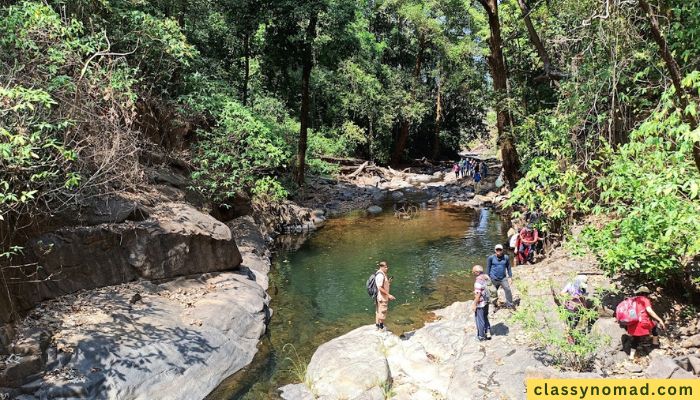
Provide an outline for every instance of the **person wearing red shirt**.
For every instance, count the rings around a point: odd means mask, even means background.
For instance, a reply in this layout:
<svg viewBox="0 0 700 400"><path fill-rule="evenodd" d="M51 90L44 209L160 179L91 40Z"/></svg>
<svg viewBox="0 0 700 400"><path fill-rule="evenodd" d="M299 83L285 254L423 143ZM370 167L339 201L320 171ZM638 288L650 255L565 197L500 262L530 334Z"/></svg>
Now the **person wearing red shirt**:
<svg viewBox="0 0 700 400"><path fill-rule="evenodd" d="M656 314L652 308L650 299L646 295L650 294L650 290L646 286L642 286L636 291L634 300L639 317L639 321L627 324L627 332L631 339L631 346L629 356L630 359L634 359L638 347L642 339L652 334L652 344L656 346L659 344L658 329L654 320L657 320L662 329L666 329L664 321Z"/></svg>
<svg viewBox="0 0 700 400"><path fill-rule="evenodd" d="M531 224L529 224L521 230L516 241L516 254L519 264L524 264L527 262L534 263L534 255L535 245L539 239L539 235L537 229L533 228Z"/></svg>

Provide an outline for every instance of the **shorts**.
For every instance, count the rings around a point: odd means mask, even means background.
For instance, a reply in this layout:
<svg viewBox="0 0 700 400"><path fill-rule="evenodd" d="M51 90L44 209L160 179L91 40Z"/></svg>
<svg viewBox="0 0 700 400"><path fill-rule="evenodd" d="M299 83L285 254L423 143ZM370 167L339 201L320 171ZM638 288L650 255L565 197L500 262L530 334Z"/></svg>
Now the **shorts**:
<svg viewBox="0 0 700 400"><path fill-rule="evenodd" d="M376 317L381 320L385 320L387 315L388 307L388 300L377 300L376 307Z"/></svg>

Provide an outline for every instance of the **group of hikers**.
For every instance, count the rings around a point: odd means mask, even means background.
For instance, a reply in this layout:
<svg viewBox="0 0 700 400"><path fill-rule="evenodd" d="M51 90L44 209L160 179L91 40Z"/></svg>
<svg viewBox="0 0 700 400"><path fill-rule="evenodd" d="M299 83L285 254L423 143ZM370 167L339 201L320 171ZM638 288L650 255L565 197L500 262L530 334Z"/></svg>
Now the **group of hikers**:
<svg viewBox="0 0 700 400"><path fill-rule="evenodd" d="M486 161L482 161L471 158L462 158L461 160L453 164L452 169L456 179L468 178L472 178L477 185L481 180L487 176L488 172L488 166Z"/></svg>
<svg viewBox="0 0 700 400"><path fill-rule="evenodd" d="M494 254L487 257L485 270L481 265L474 265L471 271L474 278L474 299L471 306L471 311L474 315L478 341L491 340L491 328L489 320L489 307L491 303L491 291L488 285L493 284L497 294L499 289L503 287L506 309L516 309L511 288L513 275L511 260L501 244L496 244L494 250ZM629 358L633 360L638 348L644 339L651 335L653 347L659 345L659 327L666 329L665 323L654 311L649 297L650 291L646 286L641 286L636 291L634 296L625 299L616 307L616 317L619 323L626 327L628 337L623 342L623 350L629 353ZM575 329L591 329L590 321L586 321L583 327L579 327L584 312L592 307L588 290L588 276L580 273L558 293L554 293L556 303L562 305L566 311L567 339L570 344L576 343ZM378 269L369 279L367 283L368 293L375 298L375 325L378 330L386 331L385 323L387 316L389 301L396 299L390 292L391 278L387 275L389 267L386 261L378 263Z"/></svg>

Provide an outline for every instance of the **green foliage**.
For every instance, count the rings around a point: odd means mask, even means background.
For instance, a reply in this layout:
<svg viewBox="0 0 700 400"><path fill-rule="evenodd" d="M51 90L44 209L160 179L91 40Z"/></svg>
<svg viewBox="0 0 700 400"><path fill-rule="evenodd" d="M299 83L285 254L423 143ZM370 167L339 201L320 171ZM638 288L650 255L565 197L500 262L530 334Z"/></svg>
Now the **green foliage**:
<svg viewBox="0 0 700 400"><path fill-rule="evenodd" d="M0 149L0 208L2 212L0 216L27 203L56 190L75 188L81 179L72 169L72 163L76 158L76 153L63 147L60 141L55 138L54 133L63 129L65 125L51 123L42 118L55 102L48 93L42 90L14 86L9 89L0 87Z"/></svg>
<svg viewBox="0 0 700 400"><path fill-rule="evenodd" d="M285 143L266 122L252 115L250 111L239 103L224 96L209 99L214 108L210 109L218 124L210 130L198 130L199 138L193 149L193 160L197 168L192 177L198 190L215 201L224 202L253 187L258 178L271 172L275 169L284 166L290 156ZM273 188L276 194L278 189ZM269 181L263 181L262 185Z"/></svg>
<svg viewBox="0 0 700 400"><path fill-rule="evenodd" d="M564 307L545 303L543 296L530 294L531 290L550 292L552 284L551 282L543 282L536 287L519 287L521 295L521 304L511 318L515 322L519 323L524 330L543 352L549 356L553 362L561 367L579 371L588 371L592 368L595 357L602 345L612 338L599 336L590 330L590 326L599 317L595 306L601 302L595 297L589 298L594 307L586 308L581 308L576 312L580 318L579 324L573 329L568 329L567 320L571 312ZM568 340L569 335L574 340Z"/></svg>
<svg viewBox="0 0 700 400"><path fill-rule="evenodd" d="M691 129L683 120L681 110L674 109L668 97L659 109L631 134L630 142L615 150L608 148L603 156L607 161L598 184L601 190L601 200L595 211L608 216L606 226L592 226L585 230L584 239L600 258L604 267L611 273L622 272L662 282L672 279L684 279L686 269L695 255L700 254L700 239L697 234L700 230L700 174L693 163L692 150L693 142L700 139L700 131ZM689 75L685 82L697 89L699 73ZM692 102L689 111L698 106L696 102Z"/></svg>
<svg viewBox="0 0 700 400"><path fill-rule="evenodd" d="M524 205L531 210L539 209L546 218L541 223L545 225L540 227L550 231L553 224L569 223L573 221L574 217L582 213L589 211L592 203L588 195L584 180L587 175L573 166L562 167L560 162L542 157L537 157L530 164L530 168L524 178L519 181L518 185L513 191L506 205L511 206L518 204Z"/></svg>
<svg viewBox="0 0 700 400"><path fill-rule="evenodd" d="M48 211L58 199L63 203L80 190L102 191L108 183L113 187L130 180L137 175L135 152L128 127L134 99L132 88L134 80L129 69L120 64L112 64L109 59L96 60L93 53L104 44L103 36L86 34L80 21L64 19L50 7L38 2L25 1L0 10L0 166L0 199L2 215L9 213L28 215Z"/></svg>
<svg viewBox="0 0 700 400"><path fill-rule="evenodd" d="M308 360L304 360L298 353L294 345L290 343L286 343L281 350L289 355L283 359L284 361L289 364L288 371L297 381L304 383L313 393L312 383L307 374Z"/></svg>
<svg viewBox="0 0 700 400"><path fill-rule="evenodd" d="M254 186L251 191L253 195L253 201L260 204L274 203L285 199L288 195L287 190L275 179L271 177L263 177L255 182Z"/></svg>

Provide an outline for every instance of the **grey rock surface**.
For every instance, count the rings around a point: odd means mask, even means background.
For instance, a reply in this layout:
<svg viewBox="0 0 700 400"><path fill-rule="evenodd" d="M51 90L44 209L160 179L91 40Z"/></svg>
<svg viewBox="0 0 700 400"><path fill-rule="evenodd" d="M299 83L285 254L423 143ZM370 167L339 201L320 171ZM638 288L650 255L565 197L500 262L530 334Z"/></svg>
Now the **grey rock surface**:
<svg viewBox="0 0 700 400"><path fill-rule="evenodd" d="M394 191L392 192L391 193L391 197L394 201L398 201L402 200L405 196L403 192L399 191Z"/></svg>
<svg viewBox="0 0 700 400"><path fill-rule="evenodd" d="M322 399L348 399L371 398L363 389L372 388L379 393L382 381L390 379L392 399L525 399L525 378L531 370L539 372L546 369L538 359L536 352L530 349L514 335L507 335L506 324L511 311L501 310L492 315L493 339L486 342L477 342L472 315L469 310L472 302L459 302L435 312L441 319L428 323L404 341L394 334L378 332L374 326L367 326L356 329L319 347L314 355L307 371L306 384L288 385L282 388L282 397L287 400L307 399L312 392ZM552 371L550 375L558 377L598 377L594 374L562 374ZM385 377L384 361L389 369Z"/></svg>
<svg viewBox="0 0 700 400"><path fill-rule="evenodd" d="M271 311L268 306L270 300L265 291L270 264L269 253L261 234L250 217L243 217L229 223L236 231L236 240L241 246L243 262L238 270L231 272L197 274L168 280L158 284L145 280L74 293L42 303L30 312L28 317L19 322L12 342L8 344L12 365L0 371L0 387L11 387L12 396L22 394L43 399L85 398L94 399L195 399L205 397L224 379L249 364L256 352L259 339L264 333ZM216 223L212 235L219 234L235 249L228 227ZM195 229L203 229L207 226L199 224Z"/></svg>
<svg viewBox="0 0 700 400"><path fill-rule="evenodd" d="M371 214L379 214L382 212L382 208L378 206L374 205L367 208L367 212Z"/></svg>
<svg viewBox="0 0 700 400"><path fill-rule="evenodd" d="M261 287L243 274L234 271L191 278L182 278L158 285L142 282L93 290L63 301L70 302L68 308L79 311L55 313L60 320L60 327L53 332L53 344L63 361L47 365L47 370L21 388L22 392L44 399L80 398L151 399L157 398L180 399L203 398L225 378L250 363L257 350L257 342L264 332L269 299ZM43 366L40 355L33 355L18 365L23 371L9 370L9 378L17 378L8 386L15 386L29 375L39 372ZM135 304L128 302L136 291L143 299Z"/></svg>
<svg viewBox="0 0 700 400"><path fill-rule="evenodd" d="M41 282L21 283L13 286L15 302L14 307L17 311L27 310L42 301L80 290L119 284L140 279L161 279L187 275L233 269L241 263L241 256L228 227L210 216L185 203L162 203L151 209L149 218L142 221L126 221L121 223L61 228L30 240L25 246L26 264L36 263L40 266L34 279ZM2 302L0 306L0 316L6 321L9 316L9 304ZM23 282L22 277L18 275L18 281Z"/></svg>
<svg viewBox="0 0 700 400"><path fill-rule="evenodd" d="M653 357L646 370L645 374L648 378L657 379L666 379L671 377L676 370L681 369L674 360L669 357L665 356L656 356L658 357Z"/></svg>

